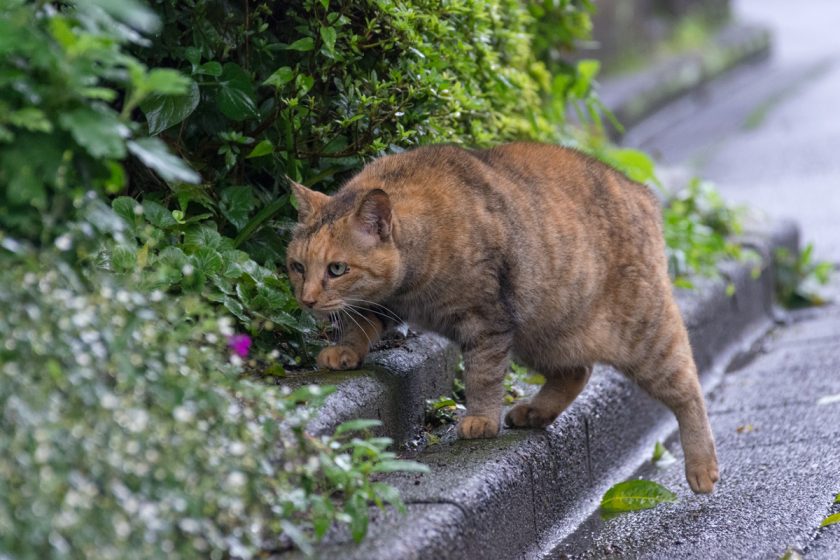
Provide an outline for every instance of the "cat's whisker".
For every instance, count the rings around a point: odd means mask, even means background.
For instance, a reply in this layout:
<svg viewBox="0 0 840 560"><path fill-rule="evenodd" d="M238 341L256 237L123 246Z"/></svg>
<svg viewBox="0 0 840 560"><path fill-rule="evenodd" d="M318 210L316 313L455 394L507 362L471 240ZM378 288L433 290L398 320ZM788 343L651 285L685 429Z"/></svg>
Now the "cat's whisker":
<svg viewBox="0 0 840 560"><path fill-rule="evenodd" d="M359 329L364 335L367 339L369 343L369 346L373 344L371 340L366 331L362 327L353 317L348 311L349 308L341 309L345 314Z"/></svg>
<svg viewBox="0 0 840 560"><path fill-rule="evenodd" d="M385 313L381 312L377 312L377 310L369 309L370 311L375 313L381 316L389 318L395 320L399 323L404 323L405 321L400 317L392 310L386 306L373 301L357 298L350 298L344 297L345 301L350 301L363 303L367 305L371 305L384 310Z"/></svg>
<svg viewBox="0 0 840 560"><path fill-rule="evenodd" d="M348 305L347 308L348 310L352 311L366 321L369 325L375 329L376 326L369 318L364 315L363 311L369 312L369 310L356 307L357 306Z"/></svg>

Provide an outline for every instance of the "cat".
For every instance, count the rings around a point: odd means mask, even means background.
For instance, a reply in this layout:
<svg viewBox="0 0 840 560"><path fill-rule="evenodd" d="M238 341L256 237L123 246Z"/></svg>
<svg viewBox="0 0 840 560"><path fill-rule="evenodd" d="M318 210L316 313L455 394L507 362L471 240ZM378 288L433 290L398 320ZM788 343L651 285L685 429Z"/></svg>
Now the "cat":
<svg viewBox="0 0 840 560"><path fill-rule="evenodd" d="M531 400L517 403L504 418L508 427L546 427L575 399L588 381L594 362L606 363L622 371L673 411L679 424L687 480L694 493L710 493L719 477L715 446L687 334L668 277L659 202L650 190L596 159L573 149L522 141L479 151L448 145L427 146L373 160L331 197L293 183L300 218L287 249L288 272L298 303L321 317L341 315L340 341L318 353L317 365L330 369L355 369L384 330L399 320L442 334L459 345L463 355L467 413L456 427L461 438L489 438L499 434L504 379L511 357L545 376L545 384Z"/></svg>

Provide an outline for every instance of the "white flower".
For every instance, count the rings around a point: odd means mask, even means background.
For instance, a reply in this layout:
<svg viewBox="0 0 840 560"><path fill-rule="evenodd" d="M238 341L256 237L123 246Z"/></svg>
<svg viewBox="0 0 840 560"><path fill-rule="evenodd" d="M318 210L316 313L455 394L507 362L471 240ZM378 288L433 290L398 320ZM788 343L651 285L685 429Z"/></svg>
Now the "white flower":
<svg viewBox="0 0 840 560"><path fill-rule="evenodd" d="M182 405L177 407L173 411L173 416L177 421L184 422L189 422L193 420L194 416L194 412L192 406Z"/></svg>
<svg viewBox="0 0 840 560"><path fill-rule="evenodd" d="M190 276L194 273L194 268L191 264L187 263L188 264L183 265L181 271L184 276Z"/></svg>
<svg viewBox="0 0 840 560"><path fill-rule="evenodd" d="M57 238L54 243L57 249L61 251L67 251L72 248L72 239L70 235L65 233Z"/></svg>
<svg viewBox="0 0 840 560"><path fill-rule="evenodd" d="M140 216L144 214L144 210L141 204L136 204L133 209L133 211L136 216Z"/></svg>
<svg viewBox="0 0 840 560"><path fill-rule="evenodd" d="M233 320L229 317L226 316L219 319L218 326L220 334L227 337L232 336L235 332L233 326Z"/></svg>
<svg viewBox="0 0 840 560"><path fill-rule="evenodd" d="M227 479L227 483L231 486L237 488L242 487L246 482L246 478L244 474L240 471L234 471L228 475Z"/></svg>

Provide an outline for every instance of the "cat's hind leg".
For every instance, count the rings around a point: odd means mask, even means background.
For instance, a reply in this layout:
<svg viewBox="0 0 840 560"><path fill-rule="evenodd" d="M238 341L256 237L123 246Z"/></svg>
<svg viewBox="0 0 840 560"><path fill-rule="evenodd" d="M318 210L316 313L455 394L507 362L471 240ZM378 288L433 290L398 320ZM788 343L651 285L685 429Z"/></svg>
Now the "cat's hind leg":
<svg viewBox="0 0 840 560"><path fill-rule="evenodd" d="M544 428L553 422L562 411L566 409L579 394L585 386L591 374L592 366L567 368L546 375L546 381L538 393L532 398L527 401L517 403L505 416L505 424L509 427L523 427Z"/></svg>
<svg viewBox="0 0 840 560"><path fill-rule="evenodd" d="M668 329L661 329L657 336L650 342L646 358L633 367L625 369L645 391L671 409L678 421L681 443L685 457L685 472L688 483L695 493L710 493L719 479L719 471L714 441L696 368L685 329L673 327L681 324L675 305L672 309L673 318Z"/></svg>

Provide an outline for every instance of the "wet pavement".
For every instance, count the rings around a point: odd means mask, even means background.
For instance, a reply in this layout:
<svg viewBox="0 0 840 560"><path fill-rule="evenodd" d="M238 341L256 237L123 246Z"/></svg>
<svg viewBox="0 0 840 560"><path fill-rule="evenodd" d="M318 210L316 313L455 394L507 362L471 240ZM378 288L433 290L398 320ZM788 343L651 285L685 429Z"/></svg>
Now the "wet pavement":
<svg viewBox="0 0 840 560"><path fill-rule="evenodd" d="M789 314L789 323L778 327L762 341L751 361L729 373L707 399L721 463L721 480L712 496L694 496L684 487L680 445L675 436L665 443L678 462L663 471L648 463L634 476L657 481L679 494L679 502L602 521L597 513L553 551L549 558L778 559L789 549L810 560L840 559L840 524L820 529L821 520L840 509L833 501L840 488L840 280L837 273L829 290L835 303ZM623 143L652 152L664 165L686 168L701 177L714 181L726 199L763 211L773 218L795 218L802 230L804 243L814 242L817 257L840 264L840 33L840 1L810 0L794 3L777 0L735 0L735 11L742 20L767 24L774 31L774 51L769 60L738 70L658 113L628 133Z"/></svg>
<svg viewBox="0 0 840 560"><path fill-rule="evenodd" d="M804 242L815 241L817 257L840 264L840 114L837 109L840 98L840 3L836 0L805 0L793 3L782 0L735 0L736 17L744 21L766 24L773 32L773 54L767 61L738 70L689 97L674 104L631 131L625 138L625 144L642 148L656 155L666 165L688 166L697 175L715 182L727 199L762 210L772 217L784 217L796 219L802 227Z"/></svg>
<svg viewBox="0 0 840 560"><path fill-rule="evenodd" d="M548 556L552 558L727 559L779 559L790 548L809 560L840 559L840 524L819 529L821 520L840 509L833 501L840 490L840 302L828 306L791 313L788 324L776 329L762 341L754 356L744 367L727 373L718 388L709 396L708 403L721 466L721 480L712 496L694 496L683 485L682 456L678 440L672 437L665 445L679 461L662 470L648 463L635 476L657 481L677 493L680 501L645 511L631 513L603 522L597 514ZM840 301L840 278L829 287L835 301Z"/></svg>

